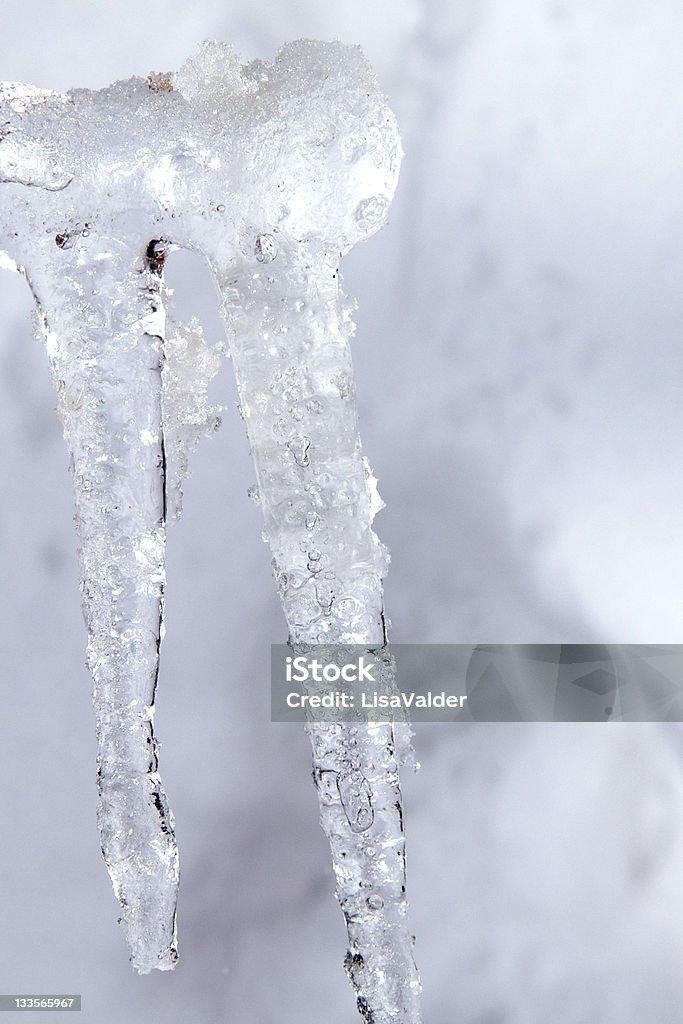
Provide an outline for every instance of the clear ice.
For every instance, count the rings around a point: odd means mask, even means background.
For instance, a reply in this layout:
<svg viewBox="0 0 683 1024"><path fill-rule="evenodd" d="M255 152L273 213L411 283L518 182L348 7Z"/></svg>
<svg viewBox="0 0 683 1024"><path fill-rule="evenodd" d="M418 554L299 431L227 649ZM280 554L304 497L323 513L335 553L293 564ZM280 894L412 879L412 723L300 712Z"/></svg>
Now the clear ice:
<svg viewBox="0 0 683 1024"><path fill-rule="evenodd" d="M14 84L0 85L0 247L7 263L25 275L34 295L73 469L89 667L93 678L98 744L98 819L103 853L120 906L132 963L139 972L172 968L177 958L175 912L179 865L171 815L159 775L153 720L164 612L166 521L180 506L180 484L197 437L215 418L205 394L218 362L197 327L166 324L162 267L170 247L201 251L217 280L277 583L292 643L383 645L386 641L382 581L389 558L370 525L381 502L360 445L349 342L353 329L350 303L339 288L340 256L384 225L397 180L401 151L396 122L359 48L304 40L284 46L271 63L256 61L243 67L231 47L209 42L177 72L123 81L96 92L77 89L62 95ZM419 985L406 913L404 836L394 730L390 724L309 724L315 780L349 938L346 966L364 1019L375 1024L415 1024L420 1020Z"/></svg>

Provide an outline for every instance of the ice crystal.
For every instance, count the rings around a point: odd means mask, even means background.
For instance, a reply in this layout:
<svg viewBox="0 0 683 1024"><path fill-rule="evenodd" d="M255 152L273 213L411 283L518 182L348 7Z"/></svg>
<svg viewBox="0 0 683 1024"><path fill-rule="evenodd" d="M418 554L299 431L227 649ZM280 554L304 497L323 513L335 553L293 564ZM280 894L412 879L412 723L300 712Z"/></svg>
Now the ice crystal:
<svg viewBox="0 0 683 1024"><path fill-rule="evenodd" d="M6 262L25 273L38 305L49 362L73 467L84 608L98 732L98 818L103 851L120 905L133 965L140 971L171 968L176 958L175 912L178 866L172 819L159 778L153 718L164 608L166 519L178 506L179 485L197 435L214 418L205 393L217 361L196 329L166 325L162 276L166 251L175 245L203 252L217 281L257 480L256 489L292 643L384 644L383 581L388 555L370 526L381 501L359 442L350 351L351 305L339 290L339 256L383 225L396 184L401 152L396 123L359 48L301 40L282 48L271 63L255 61L243 68L230 47L209 42L179 71L123 81L99 91L74 90L63 96L15 84L0 87L0 243ZM349 937L346 965L363 1017L378 1024L416 1024L419 988L406 916L404 838L394 734L390 724L328 726L310 723L315 778Z"/></svg>

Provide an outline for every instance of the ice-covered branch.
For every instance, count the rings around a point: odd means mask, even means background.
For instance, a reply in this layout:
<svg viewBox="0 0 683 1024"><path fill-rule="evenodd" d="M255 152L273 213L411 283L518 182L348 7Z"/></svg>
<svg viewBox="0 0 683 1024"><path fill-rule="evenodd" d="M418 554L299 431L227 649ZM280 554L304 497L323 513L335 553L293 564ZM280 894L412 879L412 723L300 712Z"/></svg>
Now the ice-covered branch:
<svg viewBox="0 0 683 1024"><path fill-rule="evenodd" d="M378 496L359 442L349 342L352 326L347 302L339 288L339 256L383 225L395 187L401 154L396 124L359 49L304 41L284 47L270 65L258 60L243 68L229 47L209 43L177 73L118 83L97 93L80 90L59 96L20 86L3 86L0 96L0 248L26 273L39 305L67 443L72 450L90 666L94 682L99 744L100 827L104 853L121 905L133 962L140 970L173 965L177 862L171 819L159 781L151 722L162 631L168 440L172 435L188 447L187 431L173 431L169 418L193 388L200 407L194 422L205 420L203 381L216 370L211 360L181 360L171 372L162 366L175 347L163 339L161 272L168 245L201 250L212 267L219 287L273 560L292 642L380 645L385 641L382 583L387 557L371 526ZM406 918L403 826L393 732L389 725L310 725L323 828L331 843L338 895L349 929L348 968L363 1016L377 1024L417 1024L419 987Z"/></svg>
<svg viewBox="0 0 683 1024"><path fill-rule="evenodd" d="M79 235L37 238L28 275L38 306L74 478L75 518L79 539L83 609L88 631L88 663L92 676L98 740L98 821L102 850L122 911L122 921L134 966L141 971L172 968L176 960L175 915L178 863L172 819L159 778L153 719L163 621L165 575L166 463L161 397L163 315L159 279L131 239L90 235L86 228Z"/></svg>
<svg viewBox="0 0 683 1024"><path fill-rule="evenodd" d="M371 526L377 502L374 480L361 453L349 343L351 316L338 284L338 255L325 247L282 241L276 261L259 267L260 254L218 272L243 409L257 472L259 493L273 556L273 568L293 644L357 644L379 647L385 642L382 581L388 557ZM391 724L326 725L314 722L308 726L323 827L331 846L339 900L348 925L349 943L346 965L361 1011L369 1022L413 1024L419 1020L419 985L406 913L405 848L397 759Z"/></svg>

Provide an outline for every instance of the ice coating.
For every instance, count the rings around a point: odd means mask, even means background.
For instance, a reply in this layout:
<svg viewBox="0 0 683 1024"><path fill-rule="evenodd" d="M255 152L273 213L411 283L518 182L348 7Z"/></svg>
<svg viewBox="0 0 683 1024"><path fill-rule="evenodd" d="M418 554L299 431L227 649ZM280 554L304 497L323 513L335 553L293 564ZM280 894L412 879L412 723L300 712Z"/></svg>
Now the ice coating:
<svg viewBox="0 0 683 1024"><path fill-rule="evenodd" d="M178 245L203 252L217 280L280 594L292 643L385 643L382 582L388 556L370 526L380 499L359 441L349 341L354 326L339 284L339 256L383 225L395 189L401 153L396 123L359 48L300 40L282 48L271 63L256 61L243 67L230 47L209 42L179 72L120 82L100 91L74 90L63 96L17 85L0 86L0 250L26 275L36 298L73 467L84 606L98 730L98 816L103 852L120 904L133 964L139 971L172 967L176 957L175 912L178 866L171 813L160 783L152 724L163 622L165 528L171 488L167 457L173 448L180 474L195 434L211 415L204 392L215 365L193 331L165 336L162 275L167 248ZM379 1024L419 1022L419 986L406 917L404 834L393 731L389 725L335 726L310 725L315 777L349 937L346 965L364 1018Z"/></svg>
<svg viewBox="0 0 683 1024"><path fill-rule="evenodd" d="M238 267L216 268L222 294L227 297L225 313L244 415L257 472L259 494L273 557L273 568L293 644L358 644L376 647L385 643L382 579L388 556L370 526L376 505L374 481L361 454L349 347L350 319L338 285L337 262L327 247L308 244L303 260L300 246L283 246L276 261L262 268L255 256ZM339 902L345 914L350 938L346 964L363 1017L378 1024L413 1024L419 1020L419 981L413 958L405 894L405 843L393 726L386 724L324 726L310 723L314 775L320 799L321 821L331 846Z"/></svg>
<svg viewBox="0 0 683 1024"><path fill-rule="evenodd" d="M163 313L160 304L160 283L132 238L84 232L77 241L56 243L54 237L39 238L26 273L38 303L49 362L73 472L83 608L88 633L87 660L92 676L97 732L98 823L102 849L121 909L121 917L133 965L140 971L171 968L176 961L175 916L178 863L172 819L159 776L153 718L163 620L165 577L165 454L161 399ZM48 246L60 254L57 267Z"/></svg>

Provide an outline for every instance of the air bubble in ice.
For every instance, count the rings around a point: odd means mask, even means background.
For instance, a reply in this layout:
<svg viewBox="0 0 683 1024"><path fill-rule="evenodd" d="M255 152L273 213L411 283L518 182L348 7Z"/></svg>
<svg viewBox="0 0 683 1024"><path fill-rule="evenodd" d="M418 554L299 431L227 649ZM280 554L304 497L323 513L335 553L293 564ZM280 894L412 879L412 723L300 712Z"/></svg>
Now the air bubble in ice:
<svg viewBox="0 0 683 1024"><path fill-rule="evenodd" d="M355 833L365 832L372 825L374 818L370 786L360 770L355 768L347 772L340 773L337 779L337 786L344 810L351 830Z"/></svg>
<svg viewBox="0 0 683 1024"><path fill-rule="evenodd" d="M307 468L310 464L310 458L309 453L311 445L311 438L304 436L298 436L286 442L286 446L292 454L297 465L302 468Z"/></svg>
<svg viewBox="0 0 683 1024"><path fill-rule="evenodd" d="M389 205L385 198L377 196L373 196L365 199L360 202L356 209L355 216L358 227L364 232L373 232L383 223L386 217Z"/></svg>
<svg viewBox="0 0 683 1024"><path fill-rule="evenodd" d="M306 516L305 522L306 528L308 532L314 532L318 530L322 522L321 517L315 512L309 512Z"/></svg>
<svg viewBox="0 0 683 1024"><path fill-rule="evenodd" d="M316 574L320 572L322 568L321 556L321 552L315 549L313 549L308 552L307 559L307 568L312 574Z"/></svg>
<svg viewBox="0 0 683 1024"><path fill-rule="evenodd" d="M277 245L273 236L268 233L262 233L257 236L254 249L257 260L264 264L272 262L276 257L278 253Z"/></svg>
<svg viewBox="0 0 683 1024"><path fill-rule="evenodd" d="M353 389L353 383L349 374L345 372L340 372L331 378L330 381L338 390L341 398L345 400L351 396Z"/></svg>
<svg viewBox="0 0 683 1024"><path fill-rule="evenodd" d="M276 561L273 561L273 573L276 585L283 599L289 586L289 578L287 573L278 569Z"/></svg>

